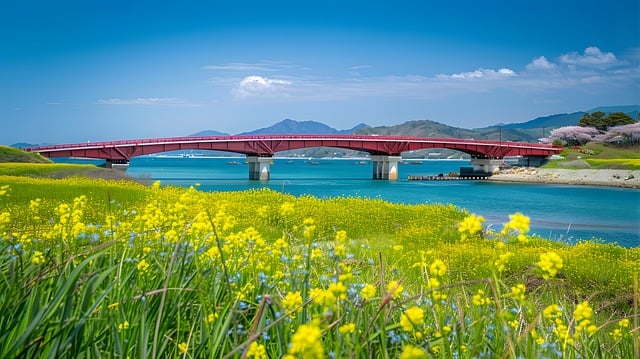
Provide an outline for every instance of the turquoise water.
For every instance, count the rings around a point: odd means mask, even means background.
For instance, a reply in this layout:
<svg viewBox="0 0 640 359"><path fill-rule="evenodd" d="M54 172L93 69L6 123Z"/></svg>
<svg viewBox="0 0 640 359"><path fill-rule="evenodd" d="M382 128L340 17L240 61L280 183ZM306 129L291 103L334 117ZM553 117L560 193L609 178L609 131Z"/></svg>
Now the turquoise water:
<svg viewBox="0 0 640 359"><path fill-rule="evenodd" d="M321 198L337 196L353 196L384 199L391 202L412 204L425 203L450 203L486 217L485 224L498 231L508 219L508 215L519 211L531 217L532 232L544 237L573 243L582 239L600 239L607 242L615 242L627 247L640 247L640 190L602 187L537 184L496 183L488 181L406 181L407 175L434 175L456 171L462 166L469 166L469 162L462 160L435 160L409 163L399 165L399 181L371 181L372 167L370 161L351 159L292 159L276 158L271 168L271 180L266 182L248 180L248 165L244 164L245 158L189 158L151 156L133 158L127 173L135 177L159 180L164 184L190 186L199 183L202 191L236 191L264 187L294 195L310 194Z"/></svg>

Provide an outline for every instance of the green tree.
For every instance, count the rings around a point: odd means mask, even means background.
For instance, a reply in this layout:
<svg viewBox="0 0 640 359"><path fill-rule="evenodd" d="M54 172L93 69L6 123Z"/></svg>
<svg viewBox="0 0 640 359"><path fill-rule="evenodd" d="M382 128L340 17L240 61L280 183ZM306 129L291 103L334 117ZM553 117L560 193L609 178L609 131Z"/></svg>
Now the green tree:
<svg viewBox="0 0 640 359"><path fill-rule="evenodd" d="M628 115L622 112L615 112L608 115L601 111L590 113L585 113L579 123L579 126L584 127L593 127L597 129L602 132L607 131L610 127L629 124L633 124L634 120Z"/></svg>

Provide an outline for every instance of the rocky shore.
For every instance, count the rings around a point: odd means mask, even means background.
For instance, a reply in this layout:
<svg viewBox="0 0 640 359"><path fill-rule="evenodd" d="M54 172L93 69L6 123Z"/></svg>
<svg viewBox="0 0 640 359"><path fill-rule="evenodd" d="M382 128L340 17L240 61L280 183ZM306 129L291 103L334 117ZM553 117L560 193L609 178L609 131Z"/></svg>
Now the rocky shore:
<svg viewBox="0 0 640 359"><path fill-rule="evenodd" d="M510 168L493 175L489 179L493 181L541 183L604 186L608 186L630 188L640 188L640 170L587 169L552 169L530 168Z"/></svg>

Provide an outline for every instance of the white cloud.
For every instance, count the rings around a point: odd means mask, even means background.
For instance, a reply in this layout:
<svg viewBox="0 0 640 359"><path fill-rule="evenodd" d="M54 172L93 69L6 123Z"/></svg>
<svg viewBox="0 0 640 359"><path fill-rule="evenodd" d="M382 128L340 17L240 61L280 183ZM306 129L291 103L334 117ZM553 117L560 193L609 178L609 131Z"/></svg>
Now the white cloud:
<svg viewBox="0 0 640 359"><path fill-rule="evenodd" d="M506 68L501 68L498 70L480 68L474 71L448 75L443 74L437 75L438 78L443 79L467 80L474 79L496 79L512 77L517 76L516 72L510 69Z"/></svg>
<svg viewBox="0 0 640 359"><path fill-rule="evenodd" d="M264 96L273 96L284 95L289 85L293 85L291 81L280 79L273 79L256 75L252 75L244 78L233 88L232 93L237 96L241 97Z"/></svg>
<svg viewBox="0 0 640 359"><path fill-rule="evenodd" d="M570 65L593 66L599 66L613 64L617 62L617 58L613 53L609 52L604 53L597 47L589 47L585 49L583 56L577 53L578 52L573 52L560 56L560 61L566 64Z"/></svg>
<svg viewBox="0 0 640 359"><path fill-rule="evenodd" d="M186 107L193 106L199 106L198 104L192 103L187 100L179 98L162 98L153 97L149 98L143 98L127 99L117 98L101 99L95 102L100 105L122 105L145 106L182 106Z"/></svg>
<svg viewBox="0 0 640 359"><path fill-rule="evenodd" d="M541 56L539 57L534 59L530 64L526 65L526 69L531 71L532 70L550 70L556 68L556 65L548 61L546 57L545 56Z"/></svg>

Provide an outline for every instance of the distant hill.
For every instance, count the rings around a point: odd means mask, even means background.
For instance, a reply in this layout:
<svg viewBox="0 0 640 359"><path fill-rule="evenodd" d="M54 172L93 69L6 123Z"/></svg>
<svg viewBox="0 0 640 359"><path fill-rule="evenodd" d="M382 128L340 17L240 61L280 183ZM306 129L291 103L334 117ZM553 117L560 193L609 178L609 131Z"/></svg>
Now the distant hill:
<svg viewBox="0 0 640 359"><path fill-rule="evenodd" d="M360 124L351 129L343 130L338 130L322 123L314 121L298 121L290 119L286 119L269 127L258 129L253 131L241 133L238 135L249 135L272 134L350 134L360 129L367 128L370 126L364 124Z"/></svg>
<svg viewBox="0 0 640 359"><path fill-rule="evenodd" d="M29 143L15 143L11 145L11 147L23 149L24 148L37 146Z"/></svg>
<svg viewBox="0 0 640 359"><path fill-rule="evenodd" d="M372 127L361 129L356 132L358 134L371 134L386 135L409 136L432 137L446 137L469 138L477 137L477 132L473 130L465 129L454 127L428 120L419 120L406 122L399 125L391 126Z"/></svg>
<svg viewBox="0 0 640 359"><path fill-rule="evenodd" d="M521 142L537 142L538 138L542 137L542 129L528 129L512 128L508 125L494 126L478 129L465 129L451 126L428 120L420 120L418 121L410 121L399 125L375 127L364 129L356 132L360 134L395 135L404 136L431 137L448 137L459 138L482 139Z"/></svg>
<svg viewBox="0 0 640 359"><path fill-rule="evenodd" d="M187 137L191 137L210 136L226 136L230 134L226 133L213 130L205 130L190 135Z"/></svg>
<svg viewBox="0 0 640 359"><path fill-rule="evenodd" d="M574 126L578 124L580 120L586 112L579 111L577 112L566 114L556 114L548 116L539 117L529 121L521 123L514 123L491 126L487 128L493 128L498 127L516 129L530 129L553 128L568 126Z"/></svg>

